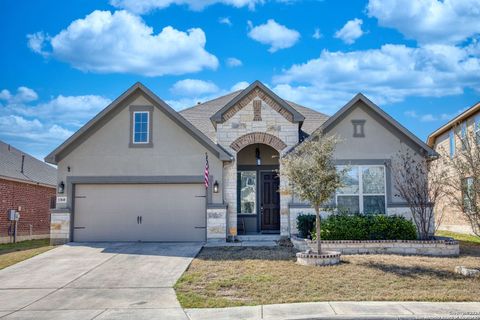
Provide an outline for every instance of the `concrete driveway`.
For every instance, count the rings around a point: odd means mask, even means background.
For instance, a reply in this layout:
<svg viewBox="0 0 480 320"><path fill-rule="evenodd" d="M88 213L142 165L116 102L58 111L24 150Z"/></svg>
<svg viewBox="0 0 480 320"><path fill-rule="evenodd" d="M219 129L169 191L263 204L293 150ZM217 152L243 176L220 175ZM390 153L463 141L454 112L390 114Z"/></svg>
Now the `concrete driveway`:
<svg viewBox="0 0 480 320"><path fill-rule="evenodd" d="M201 248L201 244L129 243L104 243L86 244L76 243L62 246L0 271L0 319L137 319L188 319L178 303L175 293L172 287Z"/></svg>

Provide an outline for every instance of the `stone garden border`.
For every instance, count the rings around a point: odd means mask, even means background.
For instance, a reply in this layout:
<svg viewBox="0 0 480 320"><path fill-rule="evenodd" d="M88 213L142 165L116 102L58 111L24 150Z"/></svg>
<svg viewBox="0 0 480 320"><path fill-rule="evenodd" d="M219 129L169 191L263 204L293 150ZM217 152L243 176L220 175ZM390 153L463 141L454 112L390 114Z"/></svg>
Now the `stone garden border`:
<svg viewBox="0 0 480 320"><path fill-rule="evenodd" d="M460 251L459 246L459 242L451 238L443 237L437 237L437 240L367 240L363 241L349 240L332 240L322 241L322 251L337 251L347 255L352 254L387 254L410 255L433 256L453 257L458 256ZM291 242L298 251L316 250L316 242L293 235L291 235Z"/></svg>

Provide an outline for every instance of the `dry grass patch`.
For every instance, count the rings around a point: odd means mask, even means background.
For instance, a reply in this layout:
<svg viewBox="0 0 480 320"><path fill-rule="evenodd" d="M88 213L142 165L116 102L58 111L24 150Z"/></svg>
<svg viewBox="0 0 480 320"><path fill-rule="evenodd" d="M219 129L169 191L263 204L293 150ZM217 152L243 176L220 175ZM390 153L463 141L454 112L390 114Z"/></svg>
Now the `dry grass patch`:
<svg viewBox="0 0 480 320"><path fill-rule="evenodd" d="M53 248L49 243L49 239L43 239L39 240L24 241L13 244L0 244L0 270L17 263L47 251Z"/></svg>
<svg viewBox="0 0 480 320"><path fill-rule="evenodd" d="M175 286L178 298L183 307L193 308L206 307L219 307L297 302L326 301L360 301L364 300L387 301L480 301L480 279L465 278L453 272L455 266L462 265L473 268L480 268L480 246L472 247L458 258L445 258L387 255L342 255L342 263L336 266L322 267L308 267L295 264L295 249L286 247L270 248L247 248L243 247L217 248L204 248Z"/></svg>

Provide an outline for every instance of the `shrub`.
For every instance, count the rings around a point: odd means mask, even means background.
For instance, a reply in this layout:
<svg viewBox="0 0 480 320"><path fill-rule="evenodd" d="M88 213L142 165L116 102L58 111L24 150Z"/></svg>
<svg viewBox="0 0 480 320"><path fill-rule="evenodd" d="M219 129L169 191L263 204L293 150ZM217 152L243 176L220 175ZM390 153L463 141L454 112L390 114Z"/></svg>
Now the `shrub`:
<svg viewBox="0 0 480 320"><path fill-rule="evenodd" d="M307 214L301 214L297 216L297 228L299 232L299 236L303 238L312 238L312 233L315 229L316 217L315 215Z"/></svg>
<svg viewBox="0 0 480 320"><path fill-rule="evenodd" d="M414 223L400 216L388 216L381 214L371 214L367 215L359 214L342 214L334 214L322 220L322 227L321 236L322 240L413 240L417 238L416 229ZM313 224L307 232L313 239L316 239L315 231L314 218L313 219ZM309 218L305 216L300 219L307 222ZM303 228L309 227L305 222ZM303 232L299 236L306 237Z"/></svg>

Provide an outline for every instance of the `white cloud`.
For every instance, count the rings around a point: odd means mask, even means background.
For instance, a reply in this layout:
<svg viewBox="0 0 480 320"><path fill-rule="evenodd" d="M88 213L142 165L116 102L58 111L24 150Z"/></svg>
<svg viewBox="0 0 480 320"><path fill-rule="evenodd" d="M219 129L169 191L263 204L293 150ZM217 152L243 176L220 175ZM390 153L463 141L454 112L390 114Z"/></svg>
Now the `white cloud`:
<svg viewBox="0 0 480 320"><path fill-rule="evenodd" d="M428 114L419 114L415 111L413 110L409 110L404 113L408 117L420 120L422 122L431 122L446 121L450 120L462 112L466 110L464 109L460 110L458 110L458 111L451 114L444 113L438 114L426 113Z"/></svg>
<svg viewBox="0 0 480 320"><path fill-rule="evenodd" d="M5 89L3 89L0 93L0 100L5 100L8 104L17 103L30 102L38 99L38 95L37 94L34 90L24 86L19 86L17 90L16 94L11 94L9 90Z"/></svg>
<svg viewBox="0 0 480 320"><path fill-rule="evenodd" d="M0 137L16 143L14 144L20 148L24 147L27 150L34 150L36 156L41 158L51 151L57 145L65 140L82 125L110 103L110 100L100 96L92 95L71 96L59 95L44 102L34 102L39 98L36 92L32 89L25 87L18 87L16 94L12 94L6 89L0 90L0 98L6 103L0 106Z"/></svg>
<svg viewBox="0 0 480 320"><path fill-rule="evenodd" d="M302 64L293 65L274 78L276 89L302 103L313 106L331 105L330 97L335 96L341 101L346 101L359 91L363 92L378 103L385 103L401 101L408 96L437 97L462 94L464 89L468 88L480 91L480 58L470 53L476 50L442 45L431 45L419 48L413 48L402 45L385 44L381 48L362 51L338 52L323 51L318 58L310 60ZM339 105L338 101L335 106Z"/></svg>
<svg viewBox="0 0 480 320"><path fill-rule="evenodd" d="M219 18L219 22L220 24L224 24L230 26L232 26L232 23L229 17L221 17L223 18Z"/></svg>
<svg viewBox="0 0 480 320"><path fill-rule="evenodd" d="M242 61L236 58L232 57L228 58L227 58L226 62L228 67L238 67L243 65Z"/></svg>
<svg viewBox="0 0 480 320"><path fill-rule="evenodd" d="M213 82L195 79L185 79L177 82L171 87L171 92L177 95L184 96L195 96L207 94L214 93L219 91L219 89Z"/></svg>
<svg viewBox="0 0 480 320"><path fill-rule="evenodd" d="M29 48L34 52L40 54L44 56L48 56L48 53L44 51L44 47L49 37L43 32L35 32L37 33L29 34L27 36L28 41L27 43Z"/></svg>
<svg viewBox="0 0 480 320"><path fill-rule="evenodd" d="M365 33L363 31L361 28L362 23L363 25L363 20L357 18L347 22L342 28L335 33L335 37L340 39L347 44L352 44Z"/></svg>
<svg viewBox="0 0 480 320"><path fill-rule="evenodd" d="M240 81L242 82L238 82L231 87L231 91L235 91L242 90L246 88L251 84L245 81Z"/></svg>
<svg viewBox="0 0 480 320"><path fill-rule="evenodd" d="M218 59L205 50L206 36L201 28L193 28L185 32L177 30L170 26L165 27L160 33L155 34L152 27L147 26L141 18L126 11L117 11L113 13L96 10L84 18L73 21L68 27L53 37L40 37L33 35L29 35L29 46L35 52L47 55L70 64L79 70L101 73L128 73L149 76L158 76L172 74L176 75L200 71L206 68L215 69L218 65ZM51 51L44 51L45 44L51 45ZM39 44L40 39L44 41Z"/></svg>
<svg viewBox="0 0 480 320"><path fill-rule="evenodd" d="M408 38L416 40L421 43L445 43L450 44L459 43L467 39L480 33L480 1L476 0L418 0L414 1L396 0L369 0L367 7L368 16L377 18L380 25L386 27L395 28Z"/></svg>
<svg viewBox="0 0 480 320"><path fill-rule="evenodd" d="M254 27L249 31L248 36L253 39L263 44L270 45L269 52L273 53L281 49L289 48L296 44L300 37L300 33L296 30L290 29L283 25L279 24L273 19L269 19L267 23ZM251 21L248 26L252 27Z"/></svg>
<svg viewBox="0 0 480 320"><path fill-rule="evenodd" d="M110 0L110 4L115 7L125 9L138 14L142 14L150 12L154 10L163 9L173 5L186 5L192 10L199 11L203 10L205 7L216 4L222 4L232 6L236 8L247 7L252 10L257 6L255 5L264 3L264 0Z"/></svg>
<svg viewBox="0 0 480 320"><path fill-rule="evenodd" d="M323 37L322 33L321 33L319 28L315 28L314 32L312 36L313 38L318 40L319 39Z"/></svg>

